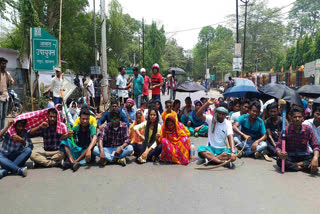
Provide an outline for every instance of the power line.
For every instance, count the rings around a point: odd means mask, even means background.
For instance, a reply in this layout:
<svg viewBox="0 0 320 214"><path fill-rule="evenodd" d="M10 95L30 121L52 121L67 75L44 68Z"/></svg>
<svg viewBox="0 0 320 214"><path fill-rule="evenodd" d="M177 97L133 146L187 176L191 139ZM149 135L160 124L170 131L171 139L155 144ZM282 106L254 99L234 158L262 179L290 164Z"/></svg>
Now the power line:
<svg viewBox="0 0 320 214"><path fill-rule="evenodd" d="M226 23L230 20L224 20L226 21L221 21L213 24L207 25L201 27L197 27L188 29L180 30L168 32L165 33L167 34L171 34L190 31L201 29L205 27L212 26L224 23ZM282 7L270 14L270 16L271 16L276 13L290 6L296 2L297 1L295 1L291 3ZM280 15L283 15L287 13L290 13L288 12L284 13Z"/></svg>

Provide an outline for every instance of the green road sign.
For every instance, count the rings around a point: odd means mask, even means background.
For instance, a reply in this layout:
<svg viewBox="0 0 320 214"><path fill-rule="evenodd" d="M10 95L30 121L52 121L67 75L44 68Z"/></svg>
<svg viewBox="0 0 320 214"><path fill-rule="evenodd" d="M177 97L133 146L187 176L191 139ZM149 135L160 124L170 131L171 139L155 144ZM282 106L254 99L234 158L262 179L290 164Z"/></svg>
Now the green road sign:
<svg viewBox="0 0 320 214"><path fill-rule="evenodd" d="M58 40L43 29L41 28L32 28L32 42L33 56L32 54L33 60L33 70L36 71L52 71L54 67L58 66L59 62L58 61L58 48L59 48L58 44Z"/></svg>
<svg viewBox="0 0 320 214"><path fill-rule="evenodd" d="M210 75L210 80L214 81L215 79L215 75Z"/></svg>
<svg viewBox="0 0 320 214"><path fill-rule="evenodd" d="M133 68L126 68L126 74L129 75L133 75Z"/></svg>

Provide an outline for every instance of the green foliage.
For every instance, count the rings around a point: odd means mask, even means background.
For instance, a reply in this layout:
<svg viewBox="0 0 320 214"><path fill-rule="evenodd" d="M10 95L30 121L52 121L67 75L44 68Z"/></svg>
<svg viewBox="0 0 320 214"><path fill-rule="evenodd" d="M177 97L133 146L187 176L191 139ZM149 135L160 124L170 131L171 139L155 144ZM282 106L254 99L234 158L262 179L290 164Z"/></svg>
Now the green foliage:
<svg viewBox="0 0 320 214"><path fill-rule="evenodd" d="M295 68L304 64L303 57L303 40L299 37L297 41L294 55L294 59L293 68Z"/></svg>
<svg viewBox="0 0 320 214"><path fill-rule="evenodd" d="M163 64L162 59L165 48L166 40L164 28L163 26L159 29L158 30L157 25L154 21L151 26L147 29L145 40L145 67L146 65L147 74L150 75L152 66L154 63L158 63L160 66L160 71L163 75L165 72L162 66Z"/></svg>
<svg viewBox="0 0 320 214"><path fill-rule="evenodd" d="M315 38L314 47L314 59L313 57L314 61L316 59L320 59L320 31L318 32L317 33Z"/></svg>

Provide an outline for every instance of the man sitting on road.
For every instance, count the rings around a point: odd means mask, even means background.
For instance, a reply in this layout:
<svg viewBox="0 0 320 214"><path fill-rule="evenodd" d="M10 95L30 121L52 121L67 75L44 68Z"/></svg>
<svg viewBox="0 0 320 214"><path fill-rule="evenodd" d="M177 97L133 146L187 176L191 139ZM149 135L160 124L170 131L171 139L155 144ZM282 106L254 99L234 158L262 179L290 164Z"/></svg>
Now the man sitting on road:
<svg viewBox="0 0 320 214"><path fill-rule="evenodd" d="M250 102L248 99L244 98L241 102L240 111L236 112L233 113L231 117L231 122L234 123L238 120L241 115L246 114L248 113Z"/></svg>
<svg viewBox="0 0 320 214"><path fill-rule="evenodd" d="M89 118L89 124L93 125L96 129L97 125L97 121L95 117L91 115L93 114L90 110L90 106L88 104L84 104L81 106L81 110L86 109L87 109L90 115ZM80 125L81 121L80 123L80 115L75 121L73 127L75 127L79 125Z"/></svg>
<svg viewBox="0 0 320 214"><path fill-rule="evenodd" d="M162 121L166 121L165 120L166 115L170 113L171 114L178 119L177 114L176 112L172 110L172 102L171 100L167 100L166 102L165 100L165 104L166 112L165 110L162 114L161 113Z"/></svg>
<svg viewBox="0 0 320 214"><path fill-rule="evenodd" d="M311 127L316 137L318 142L320 143L320 105L318 104L313 104L312 110L312 114L313 118L312 119L308 119L302 123Z"/></svg>
<svg viewBox="0 0 320 214"><path fill-rule="evenodd" d="M295 106L290 110L291 120L291 124L286 127L285 149L286 151L282 153L282 135L280 135L278 142L276 146L277 154L279 157L277 164L280 168L282 165L282 160L285 159L285 171L298 171L302 170L305 171L310 170L311 173L317 173L318 169L319 161L319 144L313 132L311 127L302 123L304 119L304 109L299 106ZM309 144L313 150L313 154L309 152L309 148Z"/></svg>
<svg viewBox="0 0 320 214"><path fill-rule="evenodd" d="M198 147L198 153L199 157L205 158L207 164L209 161L219 165L229 159L232 161L225 165L225 166L229 168L233 168L232 162L236 160L236 153L233 138L233 134L232 125L230 121L226 119L227 114L228 116L228 111L225 107L221 106L217 108L214 115L204 115L203 112L211 105L215 103L215 99L212 98L202 106L197 112L197 117L204 121L208 124L209 128L208 133L208 146L202 146L202 145ZM227 148L227 141L229 141L230 147L231 149Z"/></svg>
<svg viewBox="0 0 320 214"><path fill-rule="evenodd" d="M247 143L245 147L244 152L242 155L247 156L254 154L255 158L259 158L262 153L264 157L267 161L273 161L266 155L265 150L267 149L267 145L266 141L267 137L264 121L257 116L260 114L260 104L257 100L250 103L249 109L249 113L241 116L233 126L233 131L239 135L239 137L235 137L234 140L238 145L238 149L243 148L245 140L247 140ZM241 129L237 128L241 125Z"/></svg>
<svg viewBox="0 0 320 214"><path fill-rule="evenodd" d="M106 111L98 121L98 127L101 132L103 128L105 122L110 122L110 112L108 111ZM128 127L129 123L128 119L126 115L122 110L120 113L120 121L121 121L127 124ZM115 109L119 109L119 107L117 99L111 99L110 102L111 106L111 110Z"/></svg>
<svg viewBox="0 0 320 214"><path fill-rule="evenodd" d="M130 123L126 125L128 126L129 128L131 124L132 124L135 119L135 109L132 107L135 105L135 101L133 99L129 98L128 98L124 107L120 107L120 111L122 111L126 116L129 122Z"/></svg>
<svg viewBox="0 0 320 214"><path fill-rule="evenodd" d="M121 166L126 166L126 161L125 157L130 155L133 151L133 147L130 144L130 140L128 128L125 123L120 121L120 111L117 109L113 109L110 113L111 122L104 126L98 142L98 146L95 146L93 150L93 154L100 157L100 164L105 165L116 160Z"/></svg>
<svg viewBox="0 0 320 214"><path fill-rule="evenodd" d="M13 174L17 174L26 177L27 175L27 167L23 167L30 156L33 148L33 145L31 141L28 137L27 131L25 129L26 124L28 120L19 120L14 123L13 119L9 121L7 126L0 131L0 140L2 143L2 147L0 150L0 165L2 168L0 171L0 179L3 177L8 175L8 172L11 172ZM7 131L11 125L15 128L16 134L11 137Z"/></svg>
<svg viewBox="0 0 320 214"><path fill-rule="evenodd" d="M64 152L67 156L67 160L62 163L62 167L66 169L72 167L73 171L77 171L81 165L83 165L94 160L94 156L91 155L91 151L95 145L97 138L96 133L96 129L93 125L89 124L90 113L88 109L82 109L80 113L80 125L73 127L73 132L72 132L74 140L74 146L70 138L62 141L60 145L60 150Z"/></svg>
<svg viewBox="0 0 320 214"><path fill-rule="evenodd" d="M40 151L36 152L34 150L29 158L35 163L35 167L39 166L50 167L59 166L64 158L65 157L64 153L59 150L60 146L61 140L64 140L72 136L72 131L68 131L67 126L58 120L57 122L58 114L55 108L48 109L48 122L43 122L38 126L30 130L30 135L33 137L43 137L44 151ZM62 133L58 134L56 130L58 122L62 129Z"/></svg>

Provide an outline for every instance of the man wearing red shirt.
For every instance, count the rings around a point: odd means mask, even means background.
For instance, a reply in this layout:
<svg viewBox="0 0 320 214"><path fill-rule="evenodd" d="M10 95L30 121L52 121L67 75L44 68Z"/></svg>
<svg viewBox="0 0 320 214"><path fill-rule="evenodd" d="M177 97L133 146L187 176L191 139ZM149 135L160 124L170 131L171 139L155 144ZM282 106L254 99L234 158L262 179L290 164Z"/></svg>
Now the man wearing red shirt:
<svg viewBox="0 0 320 214"><path fill-rule="evenodd" d="M161 100L160 95L160 90L164 83L161 75L159 72L160 68L158 64L156 62L152 67L153 74L151 76L151 85L150 89L152 89L152 99L155 100Z"/></svg>
<svg viewBox="0 0 320 214"><path fill-rule="evenodd" d="M141 71L141 74L144 79L144 85L142 99L145 100L146 103L150 102L149 101L149 92L150 82L150 78L146 75L146 71L145 68L141 68L140 73Z"/></svg>

